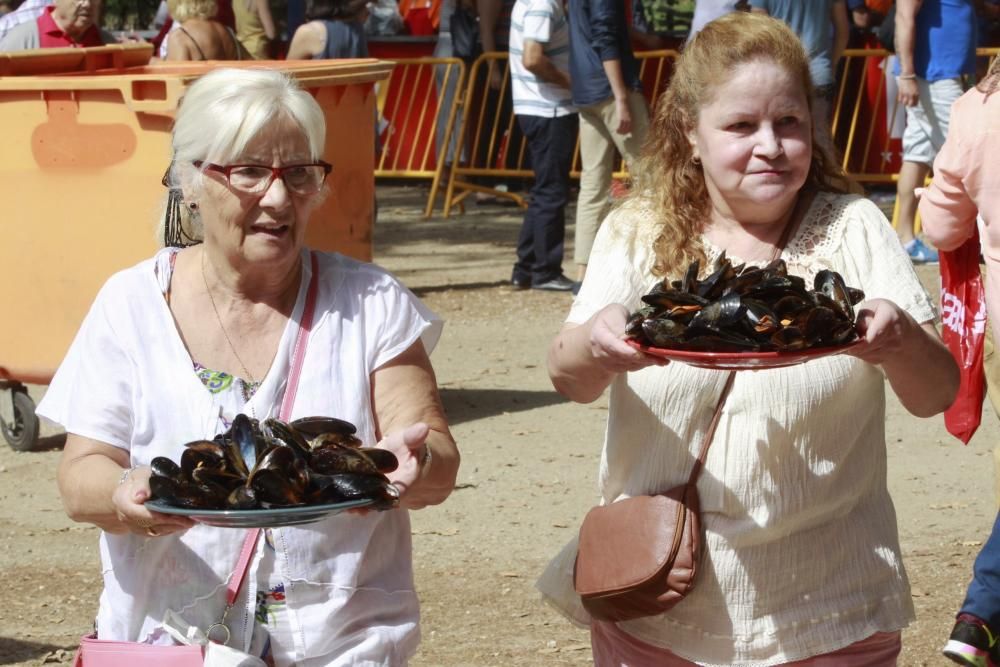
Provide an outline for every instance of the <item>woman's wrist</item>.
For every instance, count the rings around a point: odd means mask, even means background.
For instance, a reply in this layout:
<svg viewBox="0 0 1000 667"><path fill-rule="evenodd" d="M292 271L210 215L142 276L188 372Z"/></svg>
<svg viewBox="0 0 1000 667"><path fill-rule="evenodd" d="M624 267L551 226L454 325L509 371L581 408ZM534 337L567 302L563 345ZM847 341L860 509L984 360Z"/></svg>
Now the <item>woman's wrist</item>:
<svg viewBox="0 0 1000 667"><path fill-rule="evenodd" d="M120 486L126 483L131 475L139 466L132 466L124 469L119 479L118 484Z"/></svg>

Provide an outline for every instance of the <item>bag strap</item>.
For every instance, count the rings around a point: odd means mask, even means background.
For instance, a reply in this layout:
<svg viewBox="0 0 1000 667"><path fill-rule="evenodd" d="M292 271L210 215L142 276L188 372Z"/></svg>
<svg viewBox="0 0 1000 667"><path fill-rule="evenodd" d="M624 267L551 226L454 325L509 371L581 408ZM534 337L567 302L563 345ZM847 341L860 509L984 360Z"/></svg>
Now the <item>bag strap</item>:
<svg viewBox="0 0 1000 667"><path fill-rule="evenodd" d="M315 253L311 253L311 265L312 273L301 318L301 322L293 349L293 355L285 392L279 412L279 419L285 421L289 420L296 395L310 333L312 328L318 285L318 261Z"/></svg>
<svg viewBox="0 0 1000 667"><path fill-rule="evenodd" d="M704 461L721 417L724 405L734 383L736 371L729 371L707 430L704 436L700 452L691 472L687 483L689 487L695 485L704 465ZM770 261L774 261L778 259L792 236L799 226L814 197L814 193L807 193L800 196L772 254Z"/></svg>
<svg viewBox="0 0 1000 667"><path fill-rule="evenodd" d="M689 487L695 485L703 467L706 455L721 417L724 404L733 386L735 377L735 371L728 371L727 377L713 414L712 419L704 436L700 452L691 472L687 484Z"/></svg>
<svg viewBox="0 0 1000 667"><path fill-rule="evenodd" d="M299 328L294 346L289 375L281 407L279 411L279 419L285 421L289 419L297 391L308 343L309 334L312 328L318 289L318 261L314 251L311 255L311 266L312 272ZM226 606L220 622L209 627L209 634L214 627L224 626L225 620L236 599L248 572L261 531L260 527L248 530L237 564L232 573L227 584ZM228 629L226 630L227 640L223 644L228 643Z"/></svg>

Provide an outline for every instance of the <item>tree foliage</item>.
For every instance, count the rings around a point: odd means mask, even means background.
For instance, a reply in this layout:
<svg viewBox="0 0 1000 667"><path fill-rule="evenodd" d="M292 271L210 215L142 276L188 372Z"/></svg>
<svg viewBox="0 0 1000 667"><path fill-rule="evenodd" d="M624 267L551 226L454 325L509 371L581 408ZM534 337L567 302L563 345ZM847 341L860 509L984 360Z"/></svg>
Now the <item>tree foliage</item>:
<svg viewBox="0 0 1000 667"><path fill-rule="evenodd" d="M150 27L159 4L159 0L103 0L103 12L102 27L109 30L144 30Z"/></svg>

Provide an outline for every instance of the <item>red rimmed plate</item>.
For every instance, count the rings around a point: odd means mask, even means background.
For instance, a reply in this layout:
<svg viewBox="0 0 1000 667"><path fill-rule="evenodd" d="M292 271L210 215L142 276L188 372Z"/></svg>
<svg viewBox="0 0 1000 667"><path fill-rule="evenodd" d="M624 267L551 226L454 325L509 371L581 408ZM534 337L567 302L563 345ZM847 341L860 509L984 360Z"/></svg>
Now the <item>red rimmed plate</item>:
<svg viewBox="0 0 1000 667"><path fill-rule="evenodd" d="M774 351L752 352L711 352L649 347L632 340L627 340L629 345L646 353L697 367L718 370L757 370L778 368L796 365L816 359L845 352L860 344L860 339L841 346L813 348L797 351L784 352Z"/></svg>

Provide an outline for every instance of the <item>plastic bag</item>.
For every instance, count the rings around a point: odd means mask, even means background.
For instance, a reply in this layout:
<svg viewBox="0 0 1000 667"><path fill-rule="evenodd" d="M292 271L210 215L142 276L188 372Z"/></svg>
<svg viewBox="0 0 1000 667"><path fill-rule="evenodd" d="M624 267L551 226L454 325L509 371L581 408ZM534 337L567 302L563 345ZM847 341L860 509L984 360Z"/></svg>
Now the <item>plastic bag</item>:
<svg viewBox="0 0 1000 667"><path fill-rule="evenodd" d="M266 663L257 657L225 645L212 642L200 628L186 623L183 618L171 610L167 610L162 626L166 632L182 645L202 646L204 650L204 667L266 667Z"/></svg>
<svg viewBox="0 0 1000 667"><path fill-rule="evenodd" d="M982 406L986 390L983 361L986 321L986 309L985 292L979 265L980 242L978 231L955 251L938 253L942 280L941 305L943 327L942 338L959 365L961 381L957 397L952 405L944 414L947 431L967 444L981 423Z"/></svg>

